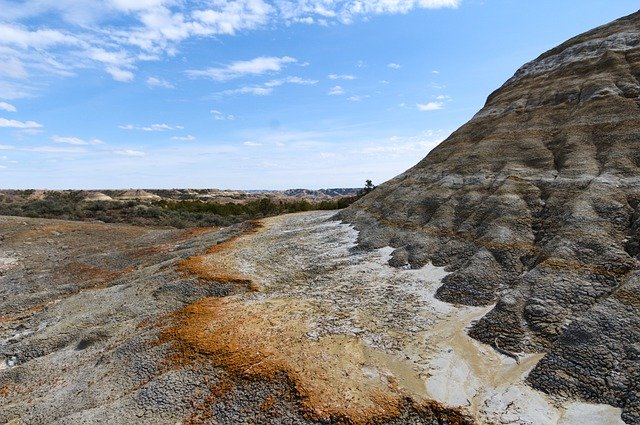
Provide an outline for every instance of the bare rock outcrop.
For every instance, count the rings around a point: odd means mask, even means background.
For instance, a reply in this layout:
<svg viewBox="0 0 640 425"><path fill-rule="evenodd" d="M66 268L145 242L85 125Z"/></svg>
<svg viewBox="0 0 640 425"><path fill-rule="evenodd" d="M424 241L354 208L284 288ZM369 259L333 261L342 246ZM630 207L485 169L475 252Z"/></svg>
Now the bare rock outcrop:
<svg viewBox="0 0 640 425"><path fill-rule="evenodd" d="M473 326L469 335L490 345L497 341L503 350L548 353L528 377L530 384L551 394L622 406L626 423L640 423L640 262L640 11L571 39L520 68L502 87L490 95L483 109L414 167L384 184L340 214L342 218L357 224L361 247L375 248L390 245L396 248L391 263L419 268L429 262L448 266L451 272L436 295L444 301L472 305L495 305L492 311Z"/></svg>
<svg viewBox="0 0 640 425"><path fill-rule="evenodd" d="M128 200L149 201L158 201L162 199L160 196L150 193L144 190L138 189L132 189L128 190L116 197L116 199L121 200Z"/></svg>

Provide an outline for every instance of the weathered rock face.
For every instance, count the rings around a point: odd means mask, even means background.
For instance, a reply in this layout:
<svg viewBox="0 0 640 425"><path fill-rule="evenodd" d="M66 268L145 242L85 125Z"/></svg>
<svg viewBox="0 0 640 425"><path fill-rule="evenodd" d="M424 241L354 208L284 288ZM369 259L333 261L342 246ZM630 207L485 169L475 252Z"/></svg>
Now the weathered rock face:
<svg viewBox="0 0 640 425"><path fill-rule="evenodd" d="M624 407L623 420L640 424L640 133L640 12L575 37L524 66L498 90L490 95L484 108L414 167L383 185L342 213L341 217L357 224L362 247L396 247L391 265L420 267L430 261L453 270L437 293L443 301L473 305L497 305L469 331L474 338L506 350L548 352L527 380L535 387L551 393Z"/></svg>

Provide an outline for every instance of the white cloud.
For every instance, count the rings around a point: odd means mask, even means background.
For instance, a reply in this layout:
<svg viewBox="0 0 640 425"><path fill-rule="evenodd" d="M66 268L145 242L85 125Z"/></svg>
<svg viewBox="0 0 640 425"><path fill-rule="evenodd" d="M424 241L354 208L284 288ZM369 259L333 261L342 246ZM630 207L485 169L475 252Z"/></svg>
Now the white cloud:
<svg viewBox="0 0 640 425"><path fill-rule="evenodd" d="M175 86L169 82L163 79L155 77L151 77L147 78L146 83L149 87L159 87L164 88L171 89L175 88Z"/></svg>
<svg viewBox="0 0 640 425"><path fill-rule="evenodd" d="M122 82L129 82L133 80L134 76L133 72L115 67L107 67L106 70L112 77L114 80Z"/></svg>
<svg viewBox="0 0 640 425"><path fill-rule="evenodd" d="M351 75L343 75L333 74L329 74L328 77L329 79L334 80L355 80L356 78L355 76Z"/></svg>
<svg viewBox="0 0 640 425"><path fill-rule="evenodd" d="M434 74L438 74L441 73L437 70L433 70L432 73Z"/></svg>
<svg viewBox="0 0 640 425"><path fill-rule="evenodd" d="M4 102L0 102L0 110L3 110L9 112L17 112L17 108L14 106L8 103Z"/></svg>
<svg viewBox="0 0 640 425"><path fill-rule="evenodd" d="M219 1L209 2L214 8L202 11L194 11L192 16L206 26L205 32L213 32L219 34L234 34L238 31L242 30L255 28L266 24L274 10L272 6L261 0Z"/></svg>
<svg viewBox="0 0 640 425"><path fill-rule="evenodd" d="M244 146L253 147L257 147L262 146L262 143L253 142L249 141L247 141L243 143Z"/></svg>
<svg viewBox="0 0 640 425"><path fill-rule="evenodd" d="M400 69L401 67L402 66L396 63L390 63L386 66L392 69Z"/></svg>
<svg viewBox="0 0 640 425"><path fill-rule="evenodd" d="M358 16L366 17L372 15L407 13L413 9L420 8L425 9L454 8L459 6L461 0L369 0L365 1L359 0L303 0L293 1L275 0L282 18L291 22L298 22L302 19L309 23L311 18L317 21L337 20L343 23L350 23Z"/></svg>
<svg viewBox="0 0 640 425"><path fill-rule="evenodd" d="M416 136L410 137L403 137L395 136L391 137L387 140L379 142L375 144L369 144L358 148L352 151L352 153L376 156L384 156L407 155L413 153L424 155L443 141L448 136L448 132L441 130L427 130Z"/></svg>
<svg viewBox="0 0 640 425"><path fill-rule="evenodd" d="M22 1L0 0L0 55L3 59L3 65L0 69L0 93L5 92L12 94L7 99L26 97L37 90L33 87L9 85L2 78L37 81L40 76L70 77L98 66L117 81L128 82L135 80L139 62L160 61L178 54L182 42L189 39L231 35L260 28L273 28L294 23L313 25L347 24L358 18L365 20L372 15L406 13L414 9L457 8L462 0L227 0L214 0L191 2L176 0L61 0L52 1L38 0ZM220 82L248 75L262 75L269 72L279 72L288 64L295 62L290 56L272 57L265 56L246 61L238 61L225 66L187 72L194 77L208 77ZM148 77L147 85L170 88L172 84L156 77Z"/></svg>
<svg viewBox="0 0 640 425"><path fill-rule="evenodd" d="M183 141L192 141L196 139L195 137L191 135L186 135L188 136L178 136L172 137L172 140Z"/></svg>
<svg viewBox="0 0 640 425"><path fill-rule="evenodd" d="M304 79L300 77L294 76L292 77L288 77L281 79L270 80L263 85L266 87L278 87L283 85L287 83L291 84L304 85L314 85L319 82L316 80Z"/></svg>
<svg viewBox="0 0 640 425"><path fill-rule="evenodd" d="M224 81L250 75L254 76L264 74L268 72L278 72L288 64L296 62L296 59L288 56L280 57L269 57L263 56L246 61L236 61L224 67L218 68L210 68L203 70L188 70L187 74L192 77L207 77L217 81Z"/></svg>
<svg viewBox="0 0 640 425"><path fill-rule="evenodd" d="M227 120L231 121L235 120L235 116L232 114L225 114L220 111L216 110L211 110L210 112L216 121L223 121Z"/></svg>
<svg viewBox="0 0 640 425"><path fill-rule="evenodd" d="M182 126L171 126L167 124L163 123L154 124L147 126L136 126L132 124L122 125L117 126L119 129L128 130L137 130L149 132L156 132L174 130L180 130L185 128Z"/></svg>
<svg viewBox="0 0 640 425"><path fill-rule="evenodd" d="M116 51L108 51L102 48L92 48L87 51L88 56L93 60L105 65L105 71L111 75L114 80L122 82L131 82L135 77L133 72L135 59L126 52L122 50Z"/></svg>
<svg viewBox="0 0 640 425"><path fill-rule="evenodd" d="M23 129L33 129L42 128L43 126L37 122L31 121L21 122L23 121L9 120L4 118L0 118L0 127L12 128Z"/></svg>
<svg viewBox="0 0 640 425"><path fill-rule="evenodd" d="M22 48L34 48L41 49L56 45L65 44L69 44L74 45L81 43L76 37L64 34L58 30L41 29L34 31L29 31L28 29L4 23L0 25L0 44L7 44ZM6 5L2 7L12 7Z"/></svg>
<svg viewBox="0 0 640 425"><path fill-rule="evenodd" d="M348 100L354 102L359 102L365 99L371 97L367 95L355 95L349 97Z"/></svg>
<svg viewBox="0 0 640 425"><path fill-rule="evenodd" d="M138 11L148 9L155 7L160 6L167 2L164 0L108 0L114 7L125 12Z"/></svg>
<svg viewBox="0 0 640 425"><path fill-rule="evenodd" d="M259 96L268 96L273 92L273 88L268 87L250 86L246 86L236 89L226 90L216 94L221 95L226 95L247 94Z"/></svg>
<svg viewBox="0 0 640 425"><path fill-rule="evenodd" d="M113 152L118 155L124 156L137 157L145 156L146 155L144 152L136 150L128 149L120 149L118 150L114 150Z"/></svg>
<svg viewBox="0 0 640 425"><path fill-rule="evenodd" d="M69 137L53 136L52 139L55 143L67 144L72 145L97 145L104 144L104 142L98 139L93 139L87 140L75 137Z"/></svg>
<svg viewBox="0 0 640 425"><path fill-rule="evenodd" d="M416 107L421 111L433 111L443 109L444 104L441 102L427 102L429 103L421 104L416 104Z"/></svg>
<svg viewBox="0 0 640 425"><path fill-rule="evenodd" d="M15 57L9 57L4 60L1 68L0 66L0 75L6 76L13 79L23 79L27 77L28 73L22 61Z"/></svg>
<svg viewBox="0 0 640 425"><path fill-rule="evenodd" d="M85 153L87 149L79 147L67 147L45 146L39 146L35 147L29 147L20 149L21 151L41 153Z"/></svg>
<svg viewBox="0 0 640 425"><path fill-rule="evenodd" d="M333 87L329 90L328 95L335 96L344 95L344 89L340 86L338 85Z"/></svg>

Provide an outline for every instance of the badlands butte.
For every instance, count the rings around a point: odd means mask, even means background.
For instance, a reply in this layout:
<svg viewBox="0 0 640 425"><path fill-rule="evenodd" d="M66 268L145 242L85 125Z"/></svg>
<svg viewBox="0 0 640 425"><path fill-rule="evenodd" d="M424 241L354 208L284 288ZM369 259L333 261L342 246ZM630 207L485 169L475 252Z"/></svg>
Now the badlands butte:
<svg viewBox="0 0 640 425"><path fill-rule="evenodd" d="M8 217L0 217L0 422L16 424L148 423L275 424L639 424L640 412L640 12L571 39L520 68L515 75L489 97L484 108L413 168L384 184L345 209L282 215L221 228L174 229Z"/></svg>

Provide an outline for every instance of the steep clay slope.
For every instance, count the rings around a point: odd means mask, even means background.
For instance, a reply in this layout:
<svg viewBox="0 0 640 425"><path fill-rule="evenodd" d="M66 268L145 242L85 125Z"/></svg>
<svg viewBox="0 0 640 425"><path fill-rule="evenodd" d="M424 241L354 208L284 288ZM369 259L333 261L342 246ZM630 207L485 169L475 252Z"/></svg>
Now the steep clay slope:
<svg viewBox="0 0 640 425"><path fill-rule="evenodd" d="M436 295L442 301L472 305L497 305L469 331L474 338L505 350L548 353L528 377L530 384L549 393L616 405L624 409L623 420L640 424L640 12L574 38L523 66L515 75L489 97L484 108L413 168L389 181L342 213L341 217L358 225L360 246L378 248L389 245L396 248L390 263L396 266L446 265L451 272Z"/></svg>

